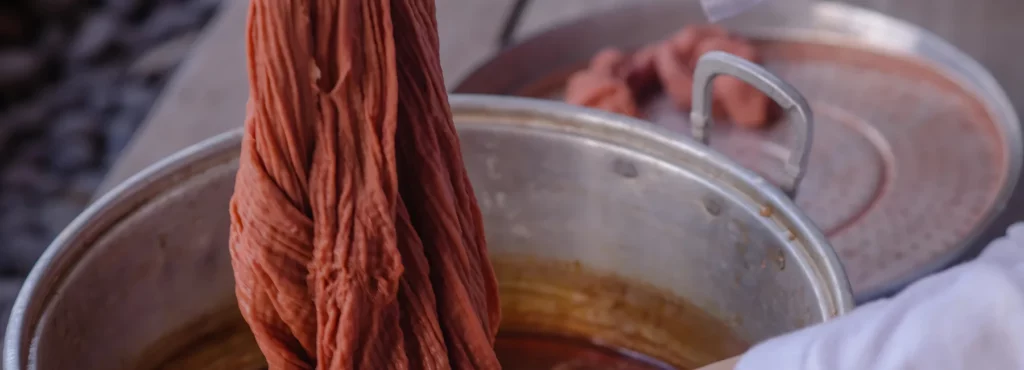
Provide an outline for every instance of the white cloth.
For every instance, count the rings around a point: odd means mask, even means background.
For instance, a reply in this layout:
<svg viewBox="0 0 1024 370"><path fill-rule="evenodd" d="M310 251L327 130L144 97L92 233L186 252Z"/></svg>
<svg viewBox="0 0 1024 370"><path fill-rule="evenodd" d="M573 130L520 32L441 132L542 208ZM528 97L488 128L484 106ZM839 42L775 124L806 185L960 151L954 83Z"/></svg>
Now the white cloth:
<svg viewBox="0 0 1024 370"><path fill-rule="evenodd" d="M978 259L918 281L894 297L867 304L840 318L763 342L747 352L736 366L736 370L896 370L911 369L934 370L987 370L1024 369L1024 222L1009 227L1005 237L993 241Z"/></svg>

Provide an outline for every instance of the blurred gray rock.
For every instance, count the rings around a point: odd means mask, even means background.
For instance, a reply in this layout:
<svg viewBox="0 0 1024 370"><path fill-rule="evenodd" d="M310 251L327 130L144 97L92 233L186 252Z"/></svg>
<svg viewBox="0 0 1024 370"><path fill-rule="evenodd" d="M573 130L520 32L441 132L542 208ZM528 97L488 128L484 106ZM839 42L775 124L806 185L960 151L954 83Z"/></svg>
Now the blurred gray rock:
<svg viewBox="0 0 1024 370"><path fill-rule="evenodd" d="M33 140L21 144L18 151L14 155L11 163L22 163L39 166L44 165L49 158L50 148L45 140Z"/></svg>
<svg viewBox="0 0 1024 370"><path fill-rule="evenodd" d="M21 44L27 39L29 35L30 27L23 12L15 8L9 1L0 2L0 44L8 45Z"/></svg>
<svg viewBox="0 0 1024 370"><path fill-rule="evenodd" d="M143 109L148 111L149 108L154 102L160 92L139 82L128 82L121 88L120 103L122 109L135 110Z"/></svg>
<svg viewBox="0 0 1024 370"><path fill-rule="evenodd" d="M92 135L99 131L100 125L98 114L85 108L64 112L52 125L49 132L50 136L57 139Z"/></svg>
<svg viewBox="0 0 1024 370"><path fill-rule="evenodd" d="M59 112L64 110L76 108L85 103L88 95L89 89L88 79L83 77L74 77L66 80L62 81L55 85L44 88L39 94L37 99L51 112Z"/></svg>
<svg viewBox="0 0 1024 370"><path fill-rule="evenodd" d="M105 110L112 107L117 103L120 87L120 81L121 77L124 73L123 67L116 65L93 69L88 72L88 76L84 82L87 93L86 99L88 107L95 113L101 113Z"/></svg>
<svg viewBox="0 0 1024 370"><path fill-rule="evenodd" d="M6 88L14 86L27 84L35 80L41 69L44 59L37 52L28 49L14 48L0 50L0 88Z"/></svg>
<svg viewBox="0 0 1024 370"><path fill-rule="evenodd" d="M73 12L83 9L87 5L87 0L33 0L28 2L36 12L38 14L48 17L66 17L74 14Z"/></svg>
<svg viewBox="0 0 1024 370"><path fill-rule="evenodd" d="M67 33L62 28L59 24L47 24L42 31L36 46L38 52L45 55L50 58L55 58L62 57L67 47L68 39Z"/></svg>
<svg viewBox="0 0 1024 370"><path fill-rule="evenodd" d="M123 16L131 15L141 9L146 2L145 0L105 0L104 2L107 8Z"/></svg>
<svg viewBox="0 0 1024 370"><path fill-rule="evenodd" d="M148 50L131 65L128 71L131 75L144 77L166 73L181 62L192 48L193 45L198 36L198 32L189 32L164 42Z"/></svg>
<svg viewBox="0 0 1024 370"><path fill-rule="evenodd" d="M17 105L4 112L0 112L0 147L5 147L9 146L11 138L27 131L39 131L44 129L44 123L49 116L51 111L44 100L39 99L33 99Z"/></svg>
<svg viewBox="0 0 1024 370"><path fill-rule="evenodd" d="M96 162L98 155L96 151L96 145L91 138L81 137L63 137L50 140L51 145L50 164L56 169L65 172L72 172L84 169Z"/></svg>
<svg viewBox="0 0 1024 370"><path fill-rule="evenodd" d="M110 13L104 12L98 12L92 14L86 18L80 29L76 32L76 36L72 42L68 54L69 58L74 61L87 61L98 57L112 45L118 32L119 24L117 17Z"/></svg>
<svg viewBox="0 0 1024 370"><path fill-rule="evenodd" d="M199 27L204 18L202 13L190 8L187 4L177 4L165 3L155 9L146 22L139 30L139 37L137 42L148 45L166 40L177 34L193 30Z"/></svg>
<svg viewBox="0 0 1024 370"><path fill-rule="evenodd" d="M20 162L6 166L0 176L0 182L6 189L13 189L31 191L41 195L48 196L58 193L63 185L61 180L56 174L46 171L41 167L30 163Z"/></svg>

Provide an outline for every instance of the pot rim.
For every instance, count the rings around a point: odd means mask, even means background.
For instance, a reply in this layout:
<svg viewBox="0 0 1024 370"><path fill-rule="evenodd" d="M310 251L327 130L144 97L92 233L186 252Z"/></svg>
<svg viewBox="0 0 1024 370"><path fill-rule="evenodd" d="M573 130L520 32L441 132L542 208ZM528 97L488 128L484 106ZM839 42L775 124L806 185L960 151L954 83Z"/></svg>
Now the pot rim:
<svg viewBox="0 0 1024 370"><path fill-rule="evenodd" d="M565 128L570 131L619 135L627 133L636 139L657 143L691 155L713 165L720 181L737 181L750 187L745 193L756 193L760 199L753 200L772 208L781 226L796 236L794 243L800 243L809 260L816 283L814 289L825 317L831 318L849 312L854 306L852 291L838 258L822 234L788 197L758 176L688 137L637 119L551 101L515 97L451 94L449 101L455 116L498 112L518 118L527 125L541 117L547 121L574 122ZM127 179L99 198L70 223L49 245L27 277L15 301L3 342L2 365L5 370L27 369L30 350L40 321L57 289L82 256L92 248L91 241L157 194L167 190L157 185L176 181L183 174L202 170L202 163L211 161L240 146L244 129L238 128L214 136L168 156Z"/></svg>

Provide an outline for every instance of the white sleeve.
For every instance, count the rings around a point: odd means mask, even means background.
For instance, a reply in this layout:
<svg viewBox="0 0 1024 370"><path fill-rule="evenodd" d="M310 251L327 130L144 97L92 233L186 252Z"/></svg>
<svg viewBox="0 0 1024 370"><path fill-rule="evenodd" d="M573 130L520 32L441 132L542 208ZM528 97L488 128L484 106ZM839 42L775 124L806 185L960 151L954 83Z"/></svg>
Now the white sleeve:
<svg viewBox="0 0 1024 370"><path fill-rule="evenodd" d="M838 319L763 342L747 352L736 366L736 370L895 370L900 369L983 370L1024 369L1024 224L1019 223L1010 227L1005 237L993 241L981 256L975 260L916 282L895 297L867 304Z"/></svg>

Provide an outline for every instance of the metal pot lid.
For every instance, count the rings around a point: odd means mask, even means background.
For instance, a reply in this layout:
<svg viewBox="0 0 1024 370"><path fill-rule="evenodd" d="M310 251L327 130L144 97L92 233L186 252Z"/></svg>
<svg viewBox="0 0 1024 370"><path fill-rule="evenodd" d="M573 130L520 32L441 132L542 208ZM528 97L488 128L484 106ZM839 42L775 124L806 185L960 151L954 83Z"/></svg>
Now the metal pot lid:
<svg viewBox="0 0 1024 370"><path fill-rule="evenodd" d="M826 234L841 258L858 299L865 300L891 293L917 278L943 268L966 253L981 232L1001 210L1016 183L1021 164L1021 135L1017 116L1000 87L980 65L939 38L917 28L879 14L836 3L818 3L806 14L749 13L734 22L745 26L738 30L756 41L767 68L796 87L810 102L816 120L809 166L795 201ZM668 1L602 13L541 34L507 50L469 76L455 91L560 98L562 86L568 74L584 66L590 56L605 46L633 48L664 37L689 22L702 22L700 10L688 2ZM772 181L781 182L779 161L790 155L782 144L788 127L778 126L762 131L746 131L719 124L712 128L711 147ZM655 97L645 108L647 119L675 130L690 132L688 115L675 109L665 97Z"/></svg>

